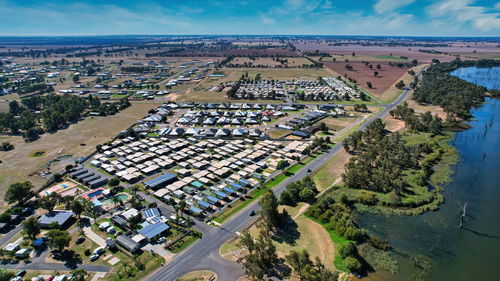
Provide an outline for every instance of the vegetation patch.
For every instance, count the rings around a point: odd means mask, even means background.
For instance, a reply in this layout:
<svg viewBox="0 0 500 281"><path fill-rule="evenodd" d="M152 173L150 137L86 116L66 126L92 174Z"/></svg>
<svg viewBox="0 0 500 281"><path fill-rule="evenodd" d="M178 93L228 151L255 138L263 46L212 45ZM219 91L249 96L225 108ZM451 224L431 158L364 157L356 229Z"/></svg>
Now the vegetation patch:
<svg viewBox="0 0 500 281"><path fill-rule="evenodd" d="M45 155L45 151L38 151L33 153L32 152L31 157L40 157Z"/></svg>

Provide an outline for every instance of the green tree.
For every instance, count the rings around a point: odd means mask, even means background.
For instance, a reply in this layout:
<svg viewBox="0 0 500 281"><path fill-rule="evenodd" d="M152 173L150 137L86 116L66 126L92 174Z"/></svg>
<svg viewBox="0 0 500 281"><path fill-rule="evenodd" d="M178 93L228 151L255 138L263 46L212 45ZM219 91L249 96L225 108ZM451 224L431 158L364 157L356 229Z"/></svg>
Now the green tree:
<svg viewBox="0 0 500 281"><path fill-rule="evenodd" d="M353 257L348 257L344 259L344 262L348 269L352 271L353 272L359 272L361 271L363 267L359 260Z"/></svg>
<svg viewBox="0 0 500 281"><path fill-rule="evenodd" d="M252 280L259 280L257 281L265 280L274 273L275 273L276 269L280 264L275 247L270 238L263 230L259 235L257 239L253 239L248 232L244 232L240 239L239 245L244 249L246 253L238 259L238 263L242 264L245 269L246 275Z"/></svg>
<svg viewBox="0 0 500 281"><path fill-rule="evenodd" d="M278 211L278 201L272 190L267 190L259 203L261 209L260 213L263 224L265 228L269 233L275 231L281 222L281 217Z"/></svg>
<svg viewBox="0 0 500 281"><path fill-rule="evenodd" d="M35 217L29 217L28 219L23 222L23 233L29 238L33 240L34 240L39 233L40 233L40 225Z"/></svg>
<svg viewBox="0 0 500 281"><path fill-rule="evenodd" d="M108 183L108 184L111 188L115 188L120 184L120 180L116 177L114 177L110 179Z"/></svg>
<svg viewBox="0 0 500 281"><path fill-rule="evenodd" d="M71 201L70 208L74 214L75 213L78 217L79 219L81 218L81 214L84 212L85 208L83 204L78 200Z"/></svg>
<svg viewBox="0 0 500 281"><path fill-rule="evenodd" d="M6 202L11 203L9 204L15 203L19 203L17 204L22 205L33 196L32 188L33 188L31 182L27 181L25 182L15 183L10 185L10 186L7 190L4 198Z"/></svg>
<svg viewBox="0 0 500 281"><path fill-rule="evenodd" d="M55 193L52 193L48 195L39 199L38 202L39 207L40 207L49 211L53 211L53 210L57 204L61 201L61 197L59 194Z"/></svg>
<svg viewBox="0 0 500 281"><path fill-rule="evenodd" d="M88 275L87 271L83 269L77 269L73 270L69 273L73 275L73 279L70 280L74 281L85 281L85 279Z"/></svg>
<svg viewBox="0 0 500 281"><path fill-rule="evenodd" d="M49 247L53 249L56 249L62 252L64 248L68 247L71 240L71 238L70 234L66 231L61 230L57 229L53 229L46 233L49 239L48 242Z"/></svg>

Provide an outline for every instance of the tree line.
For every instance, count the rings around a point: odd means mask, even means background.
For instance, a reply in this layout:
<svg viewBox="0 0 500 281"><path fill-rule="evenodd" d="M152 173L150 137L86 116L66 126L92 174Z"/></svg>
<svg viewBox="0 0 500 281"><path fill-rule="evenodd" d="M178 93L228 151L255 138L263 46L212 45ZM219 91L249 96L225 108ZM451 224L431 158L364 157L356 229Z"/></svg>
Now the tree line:
<svg viewBox="0 0 500 281"><path fill-rule="evenodd" d="M457 117L467 119L471 117L470 110L484 101L484 97L486 92L486 88L471 83L449 74L449 72L457 69L461 67L469 67L473 66L480 67L500 66L500 62L492 60L468 61L455 60L447 63L436 63L431 66L424 72L422 82L416 89L413 96L414 100L421 104L428 104L437 105L443 108L452 118Z"/></svg>

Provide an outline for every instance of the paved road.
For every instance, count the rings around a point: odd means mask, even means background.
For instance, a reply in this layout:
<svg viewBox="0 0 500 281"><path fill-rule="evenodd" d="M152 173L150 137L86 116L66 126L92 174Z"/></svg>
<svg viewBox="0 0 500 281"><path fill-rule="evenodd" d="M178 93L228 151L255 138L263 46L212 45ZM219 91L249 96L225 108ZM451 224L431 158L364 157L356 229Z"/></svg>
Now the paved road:
<svg viewBox="0 0 500 281"><path fill-rule="evenodd" d="M223 244L236 236L236 233L243 230L254 222L258 218L254 216L250 216L250 213L258 211L259 206L257 200L235 215L219 227L205 229L203 238L175 257L173 261L166 266L147 278L147 280L155 281L174 280L181 277L185 274L194 270L209 270L213 271L218 275L219 281L233 281L244 275L244 270L239 264L229 261L221 257L219 253L219 249ZM329 151L313 160L305 167L278 185L274 190L275 194L279 195L289 183L297 181L306 176L308 168L313 171L318 169L322 166L335 154L342 149L342 142L338 142ZM404 101L408 96L411 90L407 88L394 102L385 106L384 110L367 120L360 126L359 130L364 130L368 124L379 118L383 118L389 114L389 111ZM420 76L425 67L416 75Z"/></svg>

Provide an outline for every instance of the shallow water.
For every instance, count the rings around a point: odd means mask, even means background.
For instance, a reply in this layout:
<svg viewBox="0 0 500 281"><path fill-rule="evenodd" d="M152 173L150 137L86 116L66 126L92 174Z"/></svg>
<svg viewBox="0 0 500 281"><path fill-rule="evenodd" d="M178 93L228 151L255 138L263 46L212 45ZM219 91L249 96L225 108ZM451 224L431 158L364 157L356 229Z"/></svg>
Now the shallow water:
<svg viewBox="0 0 500 281"><path fill-rule="evenodd" d="M470 123L471 129L457 133L452 141L460 156L459 161L454 168L453 182L444 186L445 203L441 205L438 211L414 217L389 216L362 214L357 217L357 222L375 236L389 241L391 245L408 256L396 256L402 269L396 274L381 272L372 275L370 279L383 280L410 280L413 275L421 270L414 266L414 257L421 255L432 264L432 269L429 279L438 281L483 280L500 280L500 133L500 99L487 99L482 106L472 111L474 118ZM477 82L488 88L499 88L500 68L494 70L474 69L480 73L473 74L471 68L453 73L458 76L464 75L464 79L473 82ZM467 202L467 218L462 229L459 228L460 207ZM484 73L488 73L489 82L482 78Z"/></svg>

